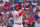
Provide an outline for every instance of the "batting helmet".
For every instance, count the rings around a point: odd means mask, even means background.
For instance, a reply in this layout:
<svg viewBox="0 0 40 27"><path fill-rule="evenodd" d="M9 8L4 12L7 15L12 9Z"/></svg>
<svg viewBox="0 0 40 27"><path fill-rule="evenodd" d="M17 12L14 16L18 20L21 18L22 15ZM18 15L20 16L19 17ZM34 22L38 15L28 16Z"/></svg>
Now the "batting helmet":
<svg viewBox="0 0 40 27"><path fill-rule="evenodd" d="M20 4L15 4L16 7L20 7Z"/></svg>

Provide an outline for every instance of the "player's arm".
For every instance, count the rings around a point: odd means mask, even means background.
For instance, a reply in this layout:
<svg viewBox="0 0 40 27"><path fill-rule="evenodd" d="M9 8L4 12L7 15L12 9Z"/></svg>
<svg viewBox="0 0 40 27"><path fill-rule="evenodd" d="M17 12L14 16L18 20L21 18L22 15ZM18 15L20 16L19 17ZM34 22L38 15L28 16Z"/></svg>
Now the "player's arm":
<svg viewBox="0 0 40 27"><path fill-rule="evenodd" d="M21 11L21 12L16 15L17 16L19 17L20 16L23 14L24 10Z"/></svg>
<svg viewBox="0 0 40 27"><path fill-rule="evenodd" d="M28 9L24 8L23 9L20 13L17 14L18 17L22 15L25 9L26 10Z"/></svg>

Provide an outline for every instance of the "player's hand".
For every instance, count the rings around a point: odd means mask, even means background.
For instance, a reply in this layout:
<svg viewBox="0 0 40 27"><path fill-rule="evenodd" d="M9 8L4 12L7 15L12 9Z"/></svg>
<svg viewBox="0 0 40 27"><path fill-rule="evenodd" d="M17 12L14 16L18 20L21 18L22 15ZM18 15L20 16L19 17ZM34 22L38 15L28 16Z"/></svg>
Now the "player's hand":
<svg viewBox="0 0 40 27"><path fill-rule="evenodd" d="M22 9L25 10L25 8Z"/></svg>

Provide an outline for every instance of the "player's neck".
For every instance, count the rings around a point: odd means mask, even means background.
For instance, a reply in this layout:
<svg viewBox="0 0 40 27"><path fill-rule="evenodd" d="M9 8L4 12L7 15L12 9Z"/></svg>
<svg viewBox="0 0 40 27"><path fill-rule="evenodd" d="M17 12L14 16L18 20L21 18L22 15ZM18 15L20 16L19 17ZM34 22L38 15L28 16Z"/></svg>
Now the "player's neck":
<svg viewBox="0 0 40 27"><path fill-rule="evenodd" d="M20 11L18 10L17 10L18 12Z"/></svg>

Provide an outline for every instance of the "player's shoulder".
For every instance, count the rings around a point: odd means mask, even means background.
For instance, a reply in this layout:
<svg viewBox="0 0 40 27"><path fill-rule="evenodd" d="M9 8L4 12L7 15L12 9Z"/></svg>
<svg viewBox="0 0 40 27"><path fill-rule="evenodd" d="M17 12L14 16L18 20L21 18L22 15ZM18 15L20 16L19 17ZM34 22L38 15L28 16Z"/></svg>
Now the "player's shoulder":
<svg viewBox="0 0 40 27"><path fill-rule="evenodd" d="M16 10L13 12L18 12Z"/></svg>
<svg viewBox="0 0 40 27"><path fill-rule="evenodd" d="M18 13L19 12L15 10L14 13Z"/></svg>

